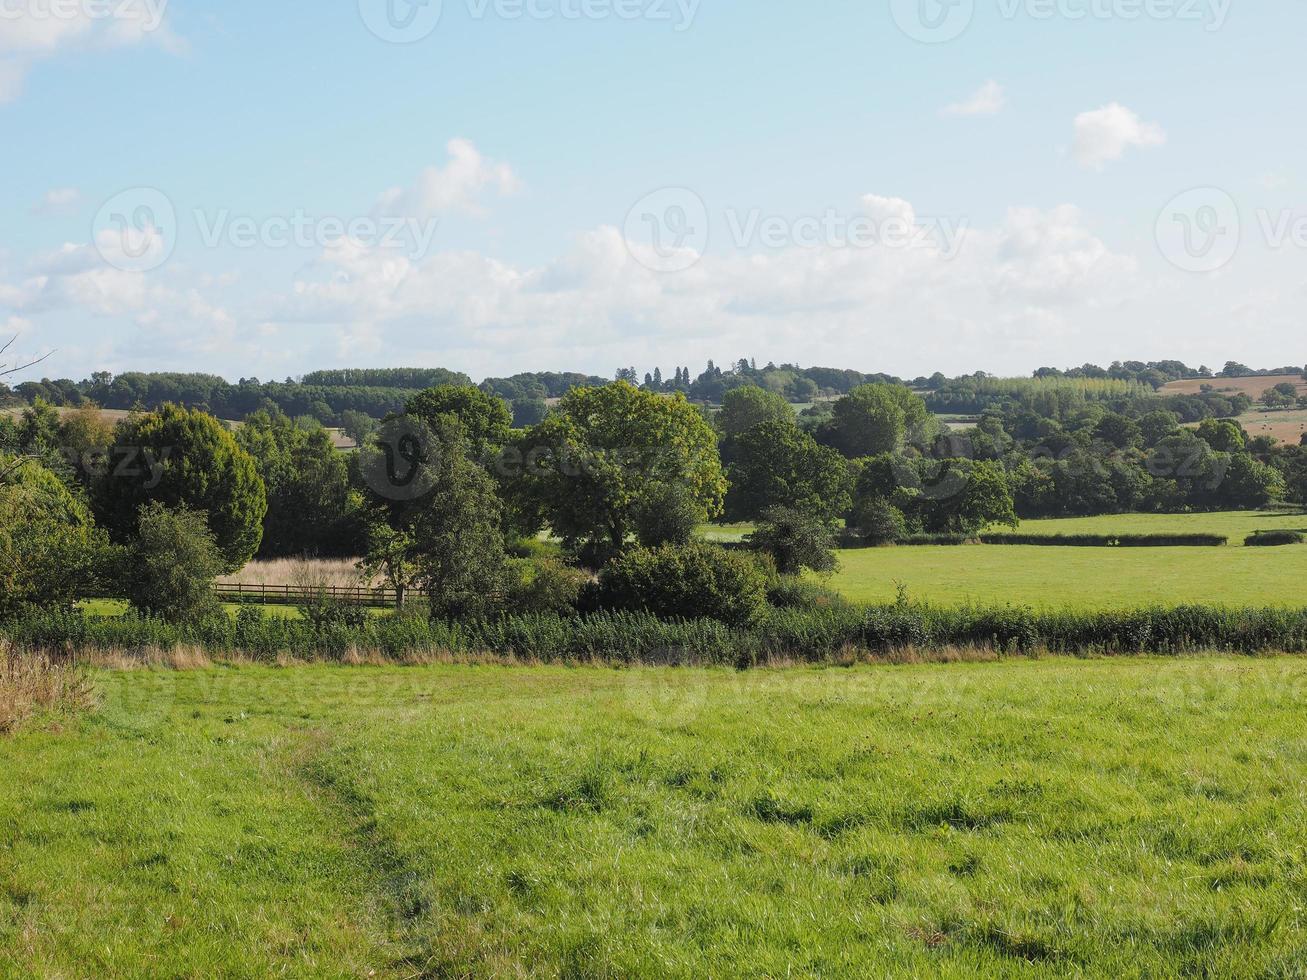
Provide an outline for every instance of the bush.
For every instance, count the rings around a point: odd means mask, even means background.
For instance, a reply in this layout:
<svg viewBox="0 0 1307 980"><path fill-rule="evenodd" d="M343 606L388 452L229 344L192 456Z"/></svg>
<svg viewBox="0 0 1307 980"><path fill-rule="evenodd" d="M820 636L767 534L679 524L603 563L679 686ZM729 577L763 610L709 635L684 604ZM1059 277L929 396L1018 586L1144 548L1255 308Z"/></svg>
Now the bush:
<svg viewBox="0 0 1307 980"><path fill-rule="evenodd" d="M568 566L559 559L550 557L511 560L509 564L509 583L505 605L509 614L542 614L575 615L583 591L591 579L588 573Z"/></svg>
<svg viewBox="0 0 1307 980"><path fill-rule="evenodd" d="M763 570L750 556L701 542L633 551L611 563L600 577L599 601L606 609L644 611L663 618L713 619L732 625L742 626L756 620L765 606L767 579Z"/></svg>
<svg viewBox="0 0 1307 980"><path fill-rule="evenodd" d="M773 560L776 568L782 575L796 575L807 569L822 574L831 573L839 567L834 553L835 533L830 523L819 516L793 508L773 507L763 512L761 521L756 531L747 538L748 544Z"/></svg>
<svg viewBox="0 0 1307 980"><path fill-rule="evenodd" d="M848 602L840 593L814 582L795 576L782 576L767 589L767 599L770 606L780 609L809 610L827 609L847 606Z"/></svg>
<svg viewBox="0 0 1307 980"><path fill-rule="evenodd" d="M873 544L886 544L900 541L906 537L908 533L906 518L900 510L883 498L868 496L859 501L854 508L851 523L866 541Z"/></svg>
<svg viewBox="0 0 1307 980"><path fill-rule="evenodd" d="M218 605L211 584L225 569L224 558L203 513L186 509L170 510L157 501L142 507L137 518L137 536L123 554L120 578L127 598L134 608L172 622L198 620L217 611Z"/></svg>
<svg viewBox="0 0 1307 980"><path fill-rule="evenodd" d="M1245 546L1280 546L1304 543L1307 539L1303 532L1288 530L1279 530L1277 531L1256 532L1245 539Z"/></svg>

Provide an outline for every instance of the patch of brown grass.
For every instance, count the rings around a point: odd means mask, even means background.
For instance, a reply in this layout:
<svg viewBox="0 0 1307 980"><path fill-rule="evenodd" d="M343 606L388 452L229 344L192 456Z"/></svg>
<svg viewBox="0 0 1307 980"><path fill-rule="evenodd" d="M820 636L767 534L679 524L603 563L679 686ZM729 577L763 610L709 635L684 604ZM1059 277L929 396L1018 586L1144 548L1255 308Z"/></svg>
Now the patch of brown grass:
<svg viewBox="0 0 1307 980"><path fill-rule="evenodd" d="M1301 374L1257 377L1191 379L1172 382L1162 387L1158 393L1162 395L1199 394L1204 386L1210 386L1218 392L1225 394L1243 393L1256 401L1268 390L1281 383L1290 383L1296 386L1300 394L1307 393L1307 383Z"/></svg>
<svg viewBox="0 0 1307 980"><path fill-rule="evenodd" d="M355 588L362 585L377 586L381 582L364 582L353 559L315 559L295 558L252 562L236 573L218 580L225 584L268 585L299 585L306 582L316 585Z"/></svg>
<svg viewBox="0 0 1307 980"><path fill-rule="evenodd" d="M95 704L95 690L84 669L70 661L62 661L38 654L20 654L0 645L0 735L10 734L35 717L48 714L71 714L92 709Z"/></svg>

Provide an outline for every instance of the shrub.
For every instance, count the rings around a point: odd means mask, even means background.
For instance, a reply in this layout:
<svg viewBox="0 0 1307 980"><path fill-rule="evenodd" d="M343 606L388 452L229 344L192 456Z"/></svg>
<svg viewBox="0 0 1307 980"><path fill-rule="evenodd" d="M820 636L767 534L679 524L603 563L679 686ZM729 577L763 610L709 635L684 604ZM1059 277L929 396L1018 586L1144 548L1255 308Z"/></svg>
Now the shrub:
<svg viewBox="0 0 1307 980"><path fill-rule="evenodd" d="M750 556L701 542L633 551L611 563L600 578L599 602L608 609L644 611L663 618L714 619L732 625L744 625L757 619L765 605L767 580L764 571Z"/></svg>
<svg viewBox="0 0 1307 980"><path fill-rule="evenodd" d="M778 572L783 575L797 575L806 569L822 574L833 572L839 567L834 553L835 533L830 523L819 516L793 508L773 507L763 512L762 520L756 531L747 538L748 545L771 557Z"/></svg>
<svg viewBox="0 0 1307 980"><path fill-rule="evenodd" d="M807 610L826 609L847 606L848 602L840 593L814 582L795 576L782 576L767 589L767 598L769 605L781 609Z"/></svg>
<svg viewBox="0 0 1307 980"><path fill-rule="evenodd" d="M866 541L872 544L886 544L899 541L907 536L908 530L905 515L884 498L867 495L855 504L850 522Z"/></svg>
<svg viewBox="0 0 1307 980"><path fill-rule="evenodd" d="M172 511L157 501L142 507L137 518L137 537L123 553L120 580L127 598L134 608L172 622L198 620L219 608L212 589L212 581L225 570L224 560L203 513L184 509Z"/></svg>
<svg viewBox="0 0 1307 980"><path fill-rule="evenodd" d="M590 574L569 566L557 558L538 557L530 559L516 559L509 562L509 584L505 605L510 614L539 614L575 615L583 590L590 581Z"/></svg>
<svg viewBox="0 0 1307 980"><path fill-rule="evenodd" d="M1307 536L1302 532L1291 530L1279 530L1275 531L1256 532L1245 539L1245 546L1278 546L1300 544L1307 540Z"/></svg>

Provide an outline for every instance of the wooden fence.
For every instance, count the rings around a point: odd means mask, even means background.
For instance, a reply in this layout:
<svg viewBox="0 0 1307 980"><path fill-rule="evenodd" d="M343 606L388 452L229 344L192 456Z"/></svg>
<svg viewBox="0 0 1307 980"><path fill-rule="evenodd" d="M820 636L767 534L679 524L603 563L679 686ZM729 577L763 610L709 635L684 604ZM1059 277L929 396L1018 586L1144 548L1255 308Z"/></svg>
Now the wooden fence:
<svg viewBox="0 0 1307 980"><path fill-rule="evenodd" d="M238 583L215 583L213 587L216 595L224 602L264 605L301 605L323 599L379 608L388 608L396 605L397 595L393 588L385 587L375 588L340 586L304 587L297 586Z"/></svg>

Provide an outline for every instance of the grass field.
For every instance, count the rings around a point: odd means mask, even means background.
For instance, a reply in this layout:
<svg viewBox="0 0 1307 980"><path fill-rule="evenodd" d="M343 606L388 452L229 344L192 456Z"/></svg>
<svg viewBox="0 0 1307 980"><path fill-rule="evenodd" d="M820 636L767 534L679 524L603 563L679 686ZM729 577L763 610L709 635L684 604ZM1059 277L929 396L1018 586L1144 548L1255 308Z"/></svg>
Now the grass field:
<svg viewBox="0 0 1307 980"><path fill-rule="evenodd" d="M103 705L86 720L0 742L0 975L658 976L1298 975L1307 945L1307 818L1302 777L1307 745L1300 719L1307 667L1301 660L1059 661L758 672L456 668L221 668L184 673L97 673Z"/></svg>
<svg viewBox="0 0 1307 980"><path fill-rule="evenodd" d="M1249 435L1253 437L1269 435L1283 443L1291 445L1299 445L1307 431L1307 410L1287 410L1271 412L1253 412L1242 415L1236 419Z"/></svg>
<svg viewBox="0 0 1307 980"><path fill-rule="evenodd" d="M1238 512L1188 515L1129 515L1022 522L1021 533L1214 533L1230 536L1231 546L1224 548L1061 548L1025 546L899 547L840 551L841 570L831 579L832 586L854 602L893 601L900 582L914 598L939 603L1013 604L1040 607L1069 606L1090 609L1127 608L1153 604L1213 603L1234 605L1307 606L1307 545L1272 548L1245 548L1242 541L1252 531L1285 528L1307 529L1307 514L1279 512Z"/></svg>
<svg viewBox="0 0 1307 980"><path fill-rule="evenodd" d="M1208 385L1218 392L1229 394L1242 393L1256 401L1268 390L1281 383L1290 383L1295 385L1301 393L1307 393L1307 383L1301 373L1297 374L1256 377L1193 379L1171 382L1157 391L1160 395L1198 394Z"/></svg>

